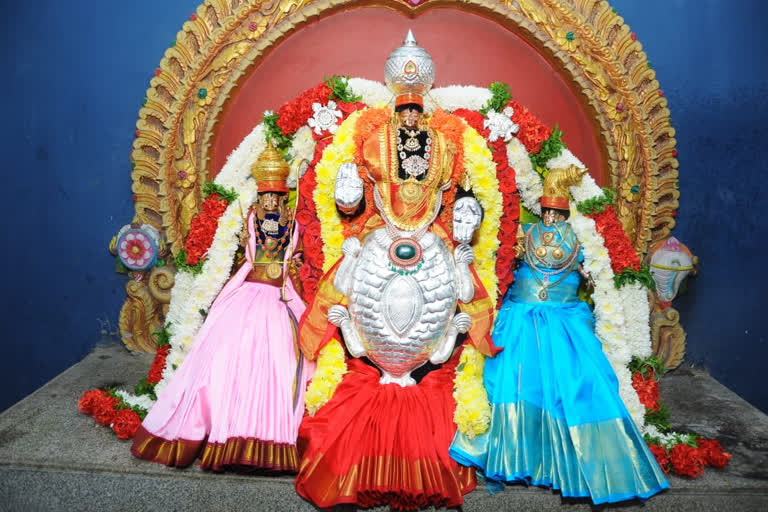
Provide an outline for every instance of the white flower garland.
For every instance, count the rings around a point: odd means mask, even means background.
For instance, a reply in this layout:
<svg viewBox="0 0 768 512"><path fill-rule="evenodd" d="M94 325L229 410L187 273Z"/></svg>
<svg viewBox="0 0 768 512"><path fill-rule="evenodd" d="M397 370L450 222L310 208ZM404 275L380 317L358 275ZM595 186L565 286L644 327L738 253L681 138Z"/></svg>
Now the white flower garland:
<svg viewBox="0 0 768 512"><path fill-rule="evenodd" d="M541 213L539 200L543 193L543 184L540 176L533 167L527 150L523 144L515 136L506 146L508 160L509 164L515 171L515 177L519 195L524 207L539 217Z"/></svg>
<svg viewBox="0 0 768 512"><path fill-rule="evenodd" d="M312 130L309 126L305 125L297 130L292 141L291 154L291 163L290 161L291 172L286 182L289 188L295 189L298 184L298 179L300 179L313 159L315 148L315 142L312 134Z"/></svg>
<svg viewBox="0 0 768 512"><path fill-rule="evenodd" d="M171 324L170 350L161 382L157 384L155 391L158 396L184 358L203 321L200 309L207 311L229 276L243 221L242 215L255 199L257 190L255 184L250 178L250 168L266 146L263 125L258 125L232 153L214 182L239 193L238 199L228 206L221 220L200 275L177 272L167 319ZM644 289L638 284L628 285L619 290L615 288L607 250L603 239L596 231L594 221L573 211L569 221L584 247L585 266L592 274L596 287L593 297L595 302L596 334L603 344L603 349L619 379L621 396L637 425L643 425L644 410L631 383L631 375L626 366L633 355L644 357L650 354L649 308ZM536 215L540 215L539 200L543 192L542 180L533 168L524 145L514 136L507 145L507 156L511 167L515 169L517 185L523 205ZM492 96L489 89L471 86L451 86L432 90L425 99L425 110L433 111L437 106L450 112L461 108L480 110ZM392 102L393 96L384 84L361 78L349 78L348 85L352 92L362 97L362 102L370 106L382 106ZM305 125L295 133L292 145L292 187L302 172L301 162L312 160L315 146L310 127ZM576 202L599 196L602 192L590 176L586 175L579 186L571 189ZM548 168L563 167L572 164L583 167L582 163L567 149L547 163ZM149 409L153 403L146 397L137 397L121 390L124 401Z"/></svg>
<svg viewBox="0 0 768 512"><path fill-rule="evenodd" d="M472 110L479 110L493 97L488 88L482 88L474 86L450 86L431 90L425 97L425 111L432 111L437 107L450 112L454 111L461 108Z"/></svg>

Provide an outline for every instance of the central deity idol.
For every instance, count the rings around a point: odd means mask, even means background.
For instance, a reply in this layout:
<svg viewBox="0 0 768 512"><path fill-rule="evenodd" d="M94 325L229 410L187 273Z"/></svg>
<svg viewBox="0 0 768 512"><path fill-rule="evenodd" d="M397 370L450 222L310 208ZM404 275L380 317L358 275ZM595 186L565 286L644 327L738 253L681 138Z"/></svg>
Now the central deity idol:
<svg viewBox="0 0 768 512"><path fill-rule="evenodd" d="M339 169L336 180L335 199L339 210L348 215L357 214L363 202L365 179L372 185L374 204L383 226L364 235L346 239L342 247L344 256L333 281L335 288L347 298L348 306L334 305L328 311L328 321L340 327L348 350L355 357L367 356L382 372L381 384L395 383L404 386L416 384L410 373L427 362L441 364L451 356L458 334L467 332L473 322L469 314L456 312L457 302L470 303L475 291L469 266L475 257L469 243L481 219L480 205L471 196L460 199L463 208L454 208L454 239L459 244L452 250L442 238L430 230L440 211L443 192L453 185L451 178L455 151L442 133L429 127L423 114L423 94L428 91L435 78L431 56L415 42L410 31L402 46L393 51L384 67L387 86L396 94L394 117L367 136L362 145L362 163L345 163Z"/></svg>

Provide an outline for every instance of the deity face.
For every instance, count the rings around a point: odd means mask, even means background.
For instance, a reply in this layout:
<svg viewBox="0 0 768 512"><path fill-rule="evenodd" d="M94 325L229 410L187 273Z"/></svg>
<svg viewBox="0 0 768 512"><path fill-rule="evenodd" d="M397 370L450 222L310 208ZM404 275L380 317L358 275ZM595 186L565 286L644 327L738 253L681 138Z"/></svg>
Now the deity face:
<svg viewBox="0 0 768 512"><path fill-rule="evenodd" d="M408 128L413 129L417 127L421 114L417 109L409 108L410 109L405 109L399 112L400 118L403 125Z"/></svg>
<svg viewBox="0 0 768 512"><path fill-rule="evenodd" d="M541 220L542 218L542 223L546 226L550 226L555 223L564 221L566 218L559 210L550 208L548 208L543 210Z"/></svg>
<svg viewBox="0 0 768 512"><path fill-rule="evenodd" d="M259 201L264 209L265 212L272 213L278 211L279 204L280 194L273 192L266 192L260 194Z"/></svg>

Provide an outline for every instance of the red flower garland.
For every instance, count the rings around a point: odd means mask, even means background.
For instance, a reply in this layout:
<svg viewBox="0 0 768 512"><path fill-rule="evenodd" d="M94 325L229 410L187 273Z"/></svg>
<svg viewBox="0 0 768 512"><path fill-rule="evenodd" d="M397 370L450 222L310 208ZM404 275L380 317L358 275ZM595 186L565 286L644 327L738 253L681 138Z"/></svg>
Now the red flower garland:
<svg viewBox="0 0 768 512"><path fill-rule="evenodd" d="M315 103L327 103L332 91L325 83L320 83L314 87L305 91L294 99L284 104L279 108L278 113L277 125L282 131L284 135L294 134L301 126L306 124L307 120L314 115L312 105Z"/></svg>
<svg viewBox="0 0 768 512"><path fill-rule="evenodd" d="M170 349L170 345L164 345L158 347L146 379L148 384L157 384L162 378L162 373L164 369L167 357Z"/></svg>
<svg viewBox="0 0 768 512"><path fill-rule="evenodd" d="M669 460L675 474L695 478L701 475L706 464L706 462L704 458L697 448L684 444L676 444L669 452Z"/></svg>
<svg viewBox="0 0 768 512"><path fill-rule="evenodd" d="M494 142L488 142L496 167L497 177L502 195L502 214L498 236L500 243L496 256L496 273L498 277L498 296L503 298L514 279L515 253L514 249L520 212L519 205L519 196L516 184L515 170L510 166L507 158L506 145L502 139L498 139ZM468 124L487 140L490 132L483 125L485 117L477 112L465 109L458 109L453 113L466 120Z"/></svg>
<svg viewBox="0 0 768 512"><path fill-rule="evenodd" d="M670 463L668 451L665 447L654 444L649 444L649 448L663 472L666 474L670 471Z"/></svg>
<svg viewBox="0 0 768 512"><path fill-rule="evenodd" d="M316 294L318 282L323 273L324 256L322 250L321 227L317 215L313 196L316 185L315 167L320 160L324 150L332 141L332 136L326 133L318 135L313 130L312 135L316 143L313 159L299 183L298 189L299 193L296 220L302 228L301 235L304 262L300 271L302 285L301 296L308 303ZM331 95L331 90L324 82L300 94L297 98L285 104L279 109L277 125L285 135L291 134L307 123L308 119L314 115L312 103L325 103ZM341 123L351 113L366 106L359 102L355 103L337 102L337 107L342 113Z"/></svg>
<svg viewBox="0 0 768 512"><path fill-rule="evenodd" d="M642 373L638 371L633 374L632 381L633 386L637 393L641 403L648 409L655 411L659 411L660 409L659 403L660 397L659 385L657 380L655 379L653 370L648 370L648 377L644 377Z"/></svg>
<svg viewBox="0 0 768 512"><path fill-rule="evenodd" d="M187 256L186 263L193 266L200 262L210 247L213 241L220 217L223 215L228 205L227 201L217 194L212 194L202 204L201 212L193 218L190 224L190 230L185 243L185 249Z"/></svg>
<svg viewBox="0 0 768 512"><path fill-rule="evenodd" d="M603 211L592 215L587 216L595 220L597 230L604 239L607 250L611 259L611 264L614 274L620 274L624 269L630 268L639 272L641 265L640 260L622 226L612 205L606 205Z"/></svg>
<svg viewBox="0 0 768 512"><path fill-rule="evenodd" d="M80 413L91 415L96 408L96 406L102 402L109 395L105 390L97 389L93 389L84 392L82 396L78 399L77 406Z"/></svg>
<svg viewBox="0 0 768 512"><path fill-rule="evenodd" d="M102 426L109 426L113 421L117 413L116 407L120 401L105 392L107 396L105 396L95 404L92 413L94 420Z"/></svg>
<svg viewBox="0 0 768 512"><path fill-rule="evenodd" d="M699 437L697 440L698 450L707 464L719 468L725 467L732 456L731 454L724 451L719 441Z"/></svg>
<svg viewBox="0 0 768 512"><path fill-rule="evenodd" d="M551 136L552 130L543 124L525 107L513 100L508 103L514 110L512 121L519 125L520 129L517 135L518 140L525 146L528 153L538 153L541 149L541 144Z"/></svg>
<svg viewBox="0 0 768 512"><path fill-rule="evenodd" d="M137 413L130 409L122 409L116 413L112 421L112 429L119 439L132 439L136 433L141 424L141 420Z"/></svg>

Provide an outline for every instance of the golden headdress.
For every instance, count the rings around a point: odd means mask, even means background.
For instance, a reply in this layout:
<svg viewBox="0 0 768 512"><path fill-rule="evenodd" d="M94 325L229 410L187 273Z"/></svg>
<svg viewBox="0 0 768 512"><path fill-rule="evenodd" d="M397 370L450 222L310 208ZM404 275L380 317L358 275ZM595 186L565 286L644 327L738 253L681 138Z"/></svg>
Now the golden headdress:
<svg viewBox="0 0 768 512"><path fill-rule="evenodd" d="M270 140L265 149L251 169L251 173L257 184L259 192L288 192L288 188L286 180L290 172L290 166L275 148Z"/></svg>
<svg viewBox="0 0 768 512"><path fill-rule="evenodd" d="M564 168L558 168L549 170L545 178L543 188L543 194L540 200L542 208L553 208L565 210L569 210L569 205L570 187L579 184L582 178L587 172L587 168L580 168L574 165Z"/></svg>

